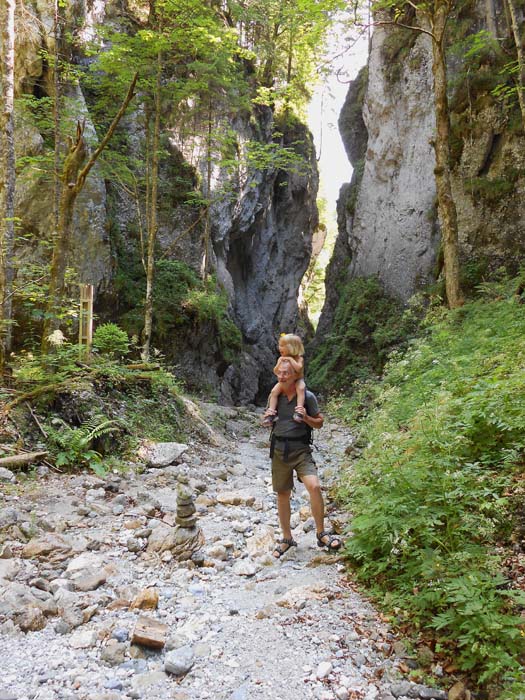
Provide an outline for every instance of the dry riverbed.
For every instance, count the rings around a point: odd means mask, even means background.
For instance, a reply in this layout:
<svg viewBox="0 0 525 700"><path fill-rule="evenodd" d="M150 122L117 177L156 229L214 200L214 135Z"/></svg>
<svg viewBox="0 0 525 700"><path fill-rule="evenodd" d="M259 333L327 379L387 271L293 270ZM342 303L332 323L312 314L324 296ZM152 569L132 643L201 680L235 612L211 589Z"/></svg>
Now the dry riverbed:
<svg viewBox="0 0 525 700"><path fill-rule="evenodd" d="M395 639L375 609L357 593L340 559L317 548L305 490L300 484L293 497L293 526L298 545L278 561L270 553L279 534L274 499L270 486L267 435L257 427L257 416L247 410L207 407L209 419L222 426L212 445L195 439L183 447L163 445L143 455L146 461L168 462L166 466L132 466L128 474L111 474L102 480L88 473L72 475L45 474L36 480L5 486L0 505L0 610L0 700L168 700L306 700L390 700L394 698L447 698L446 692L403 680L403 644ZM325 487L332 483L351 435L336 425L327 425L317 435L315 455ZM331 509L328 516L337 521L342 516Z"/></svg>

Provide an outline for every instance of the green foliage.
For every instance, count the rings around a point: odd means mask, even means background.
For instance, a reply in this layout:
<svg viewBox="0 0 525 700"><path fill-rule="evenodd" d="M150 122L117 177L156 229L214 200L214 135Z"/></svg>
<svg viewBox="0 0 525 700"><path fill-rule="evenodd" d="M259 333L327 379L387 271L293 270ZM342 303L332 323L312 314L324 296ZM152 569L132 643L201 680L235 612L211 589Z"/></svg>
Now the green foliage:
<svg viewBox="0 0 525 700"><path fill-rule="evenodd" d="M328 32L339 12L346 10L345 3L340 0L292 0L283 3L279 0L256 0L248 4L234 0L227 4L233 23L240 28L240 48L253 66L257 82L257 103L272 106L286 106L300 113L310 97L310 87L315 81L320 59L324 53Z"/></svg>
<svg viewBox="0 0 525 700"><path fill-rule="evenodd" d="M460 272L461 287L468 295L474 297L476 293L478 286L487 280L489 276L489 265L490 261L488 257L482 255L478 257L471 257L462 264Z"/></svg>
<svg viewBox="0 0 525 700"><path fill-rule="evenodd" d="M184 410L181 403L177 398L180 388L171 378L171 382L164 382L159 381L151 385L151 392L146 392L140 387L131 388L128 390L119 392L119 399L125 408L126 418L126 423L132 436L132 442L143 438L156 441L181 441L185 440L192 427L192 423L184 420ZM167 379L170 375L165 375Z"/></svg>
<svg viewBox="0 0 525 700"><path fill-rule="evenodd" d="M129 339L127 333L117 325L113 323L106 323L97 327L93 335L93 349L99 353L106 354L114 358L123 357L129 353L130 349Z"/></svg>
<svg viewBox="0 0 525 700"><path fill-rule="evenodd" d="M206 283L201 280L192 268L179 260L158 260L156 269L153 299L154 330L153 337L155 343L162 345L169 341L172 346L180 343L180 338L190 330L203 330L208 323L214 328L220 349L225 359L232 362L240 350L242 340L240 332L231 319L228 312L228 299L225 291L218 288L213 277ZM131 335L139 335L143 322L141 301L145 291L145 280L144 271L139 261L135 260L119 270L116 279L116 286L122 306L129 309L120 317L120 322Z"/></svg>
<svg viewBox="0 0 525 700"><path fill-rule="evenodd" d="M451 32L449 53L451 58L458 66L449 81L451 120L451 159L453 164L459 163L462 155L463 143L467 138L478 137L487 131L486 118L480 115L488 107L492 108L506 124L505 129L507 133L520 130L522 126L518 102L516 81L518 69L517 61L509 61L509 55L516 50L508 41L494 38L489 31L483 30L473 34L468 34L472 27L472 13L476 11L471 8L464 16L466 27L465 32L457 31L456 23L448 25L455 29ZM473 187L479 190L479 197L484 199L487 189L489 197L498 198L497 187L486 183L484 177L480 183L474 178ZM502 194L506 196L510 192L508 184L501 182Z"/></svg>
<svg viewBox="0 0 525 700"><path fill-rule="evenodd" d="M55 423L61 425L58 429L54 427L48 427L47 430L56 466L70 468L87 466L99 476L105 476L105 471L101 454L90 447L94 442L104 436L114 434L122 429L120 422L102 415L94 415L77 428L73 428L63 421L57 419Z"/></svg>
<svg viewBox="0 0 525 700"><path fill-rule="evenodd" d="M43 383L59 383L79 373L80 369L77 364L79 353L78 345L65 342L52 348L49 353L43 355L38 351L23 351L12 355L12 368L13 376L18 385L37 385Z"/></svg>
<svg viewBox="0 0 525 700"><path fill-rule="evenodd" d="M250 167L257 170L275 170L279 169L304 175L310 171L310 167L302 155L295 150L293 146L302 146L304 142L297 142L289 146L283 146L276 142L262 143L254 141L250 141L247 145L246 154L246 163ZM280 136L275 133L274 138Z"/></svg>
<svg viewBox="0 0 525 700"><path fill-rule="evenodd" d="M501 202L504 198L509 196L514 190L514 183L502 177L477 177L475 178L468 178L465 183L465 187L471 194L475 201L479 202L483 201L491 205Z"/></svg>
<svg viewBox="0 0 525 700"><path fill-rule="evenodd" d="M390 27L387 35L381 47L381 52L385 69L385 76L388 82L392 85L400 80L406 60L418 37L418 32L405 29L401 27ZM407 3L407 16L402 19L410 24L410 18L414 15Z"/></svg>
<svg viewBox="0 0 525 700"><path fill-rule="evenodd" d="M406 313L398 302L386 296L376 278L359 278L348 281L341 289L331 333L324 338L308 368L308 379L310 385L320 391L329 392L345 390L350 388L356 379L365 379L380 372L390 351L410 335L415 327L414 315L409 309Z"/></svg>
<svg viewBox="0 0 525 700"><path fill-rule="evenodd" d="M355 515L346 550L363 580L367 581L388 609L396 612L398 621L434 629L442 649L451 653L461 669L475 672L481 684L493 679L518 678L525 651L520 607L525 605L525 595L509 586L496 546L510 541L513 525L512 492L525 464L525 317L513 293L525 276L517 280L485 283L479 291L484 297L451 313L442 309L430 312L425 333L403 354L398 354L389 361L382 384L370 393L375 406L361 426L362 455L344 477L341 495Z"/></svg>

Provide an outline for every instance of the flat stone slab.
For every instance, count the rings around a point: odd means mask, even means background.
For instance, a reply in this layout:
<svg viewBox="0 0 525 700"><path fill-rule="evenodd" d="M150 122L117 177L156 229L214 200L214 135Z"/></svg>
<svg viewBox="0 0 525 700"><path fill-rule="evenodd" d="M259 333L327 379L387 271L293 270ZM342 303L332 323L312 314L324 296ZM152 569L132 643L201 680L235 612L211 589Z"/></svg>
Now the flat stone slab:
<svg viewBox="0 0 525 700"><path fill-rule="evenodd" d="M148 467L157 468L161 468L172 464L188 449L188 445L182 443L172 442L160 442L141 446L138 454L139 458L145 462Z"/></svg>
<svg viewBox="0 0 525 700"><path fill-rule="evenodd" d="M163 648L166 642L168 626L154 619L144 616L140 616L136 623L131 640L132 644L137 644L151 648Z"/></svg>

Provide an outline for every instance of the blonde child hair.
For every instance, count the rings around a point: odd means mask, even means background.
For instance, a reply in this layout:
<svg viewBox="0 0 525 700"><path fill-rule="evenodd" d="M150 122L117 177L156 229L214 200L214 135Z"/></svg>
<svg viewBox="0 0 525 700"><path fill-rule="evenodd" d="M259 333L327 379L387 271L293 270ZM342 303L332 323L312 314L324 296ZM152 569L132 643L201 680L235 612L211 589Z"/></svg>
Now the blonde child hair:
<svg viewBox="0 0 525 700"><path fill-rule="evenodd" d="M304 352L304 346L300 337L294 334L281 334L279 341L279 348L280 356L273 371L276 375L282 362L288 362L291 366L295 374L296 402L296 407L300 407L304 408L306 387L304 380L304 362L303 358ZM273 388L270 394L268 409L262 424L265 426L270 426L276 418L277 412L278 397L284 390L282 385L278 382ZM294 412L294 420L297 422L303 422L303 418L300 412Z"/></svg>
<svg viewBox="0 0 525 700"><path fill-rule="evenodd" d="M304 376L304 364L303 357L305 352L303 342L299 336L292 334L281 334L279 341L279 347L286 347L287 349L286 357L292 358L294 361L292 365L298 379L302 379ZM279 367L285 356L281 355L278 360L273 370L274 374L276 374Z"/></svg>

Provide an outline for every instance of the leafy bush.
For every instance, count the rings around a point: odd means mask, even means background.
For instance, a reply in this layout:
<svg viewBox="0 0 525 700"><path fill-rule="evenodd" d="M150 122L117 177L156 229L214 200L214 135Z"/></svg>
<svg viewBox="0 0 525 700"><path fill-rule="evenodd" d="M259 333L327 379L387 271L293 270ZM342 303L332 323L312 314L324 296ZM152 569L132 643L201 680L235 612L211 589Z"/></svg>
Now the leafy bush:
<svg viewBox="0 0 525 700"><path fill-rule="evenodd" d="M50 382L58 383L79 372L79 368L77 364L79 353L78 345L64 342L52 348L48 354L42 354L38 352L29 352L23 351L11 357L13 376L18 384L34 384Z"/></svg>
<svg viewBox="0 0 525 700"><path fill-rule="evenodd" d="M519 283L515 281L483 285L484 298L435 319L404 355L398 355L389 362L380 390L376 390L375 407L361 427L365 451L344 477L341 495L354 515L351 538L347 541L347 552L363 580L368 581L385 605L404 621L435 630L443 649L453 652L460 669L475 671L481 684L493 678L519 678L524 654L523 621L518 614L525 601L524 593L510 589L497 547L509 541L514 523L510 497L525 460L525 316L513 293Z"/></svg>
<svg viewBox="0 0 525 700"><path fill-rule="evenodd" d="M227 361L233 362L242 345L242 339L241 332L229 317L228 312L228 299L224 290L214 291L209 287L215 284L213 278L206 289L197 289L190 291L185 303L187 308L196 318L199 323L212 322L216 329L219 347Z"/></svg>
<svg viewBox="0 0 525 700"><path fill-rule="evenodd" d="M228 311L228 300L226 292L218 287L216 280L212 277L206 283L199 278L195 271L183 262L176 260L161 260L157 263L153 299L153 309L154 317L153 334L154 342L161 344L169 340L172 350L176 340L180 345L181 330L203 330L206 324L213 324L220 350L227 361L232 362L241 348L241 333L230 318ZM125 270L121 270L117 276L117 287L119 298L128 310L120 317L120 323L125 326L130 334L139 335L143 325L143 313L142 302L145 292L145 282L143 269L138 261Z"/></svg>
<svg viewBox="0 0 525 700"><path fill-rule="evenodd" d="M129 339L127 333L117 325L113 323L106 323L97 327L93 335L93 348L100 353L108 355L115 358L124 356L129 353Z"/></svg>

